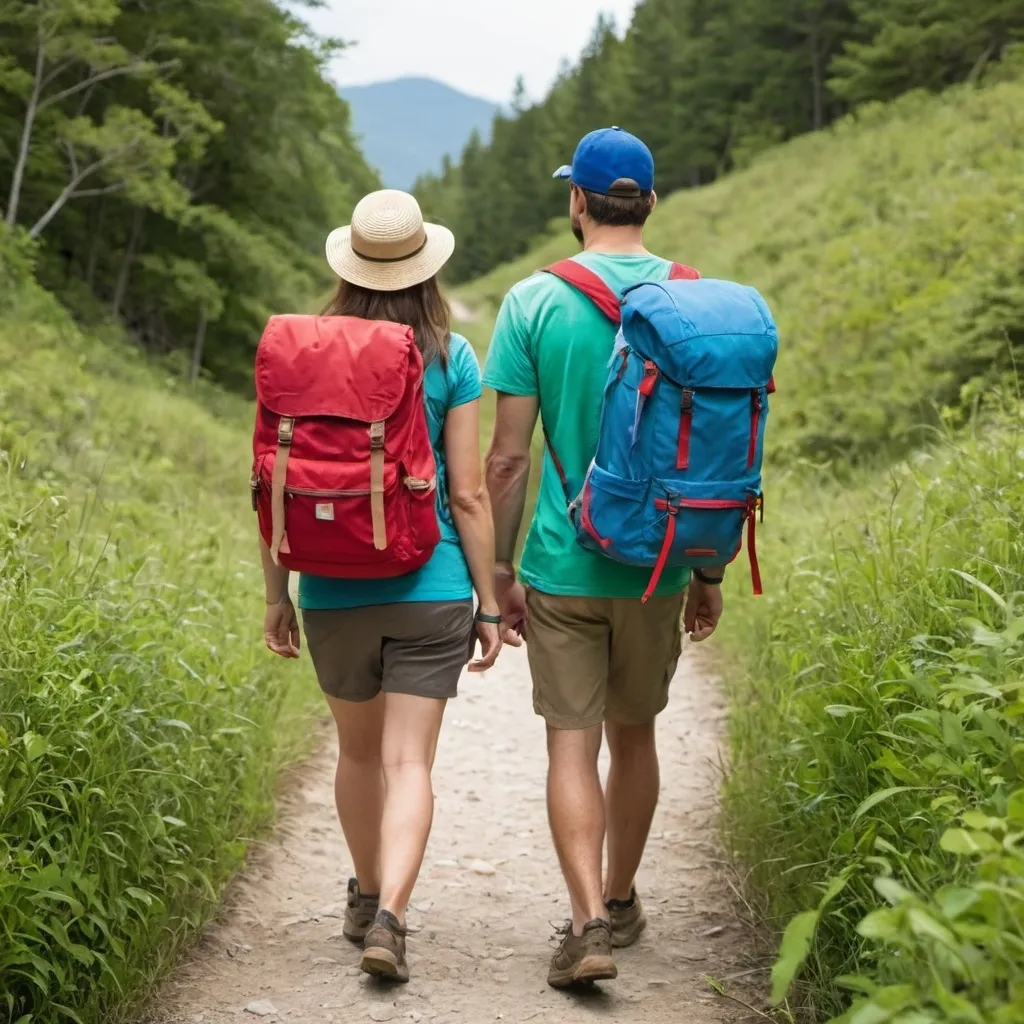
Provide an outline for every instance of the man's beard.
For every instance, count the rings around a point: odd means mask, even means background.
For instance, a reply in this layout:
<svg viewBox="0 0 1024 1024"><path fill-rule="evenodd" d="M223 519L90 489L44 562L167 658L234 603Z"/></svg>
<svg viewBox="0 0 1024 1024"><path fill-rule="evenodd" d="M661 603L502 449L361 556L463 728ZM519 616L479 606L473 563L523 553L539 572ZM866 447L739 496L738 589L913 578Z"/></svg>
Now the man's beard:
<svg viewBox="0 0 1024 1024"><path fill-rule="evenodd" d="M577 217L571 217L571 228L574 235L581 246L584 244L584 235L580 219Z"/></svg>

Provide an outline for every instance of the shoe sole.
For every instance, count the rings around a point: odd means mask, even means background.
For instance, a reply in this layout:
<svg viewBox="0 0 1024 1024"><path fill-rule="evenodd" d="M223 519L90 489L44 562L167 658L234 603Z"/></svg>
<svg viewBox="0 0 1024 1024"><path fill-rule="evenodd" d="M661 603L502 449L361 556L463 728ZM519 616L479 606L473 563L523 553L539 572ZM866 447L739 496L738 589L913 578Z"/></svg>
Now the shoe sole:
<svg viewBox="0 0 1024 1024"><path fill-rule="evenodd" d="M618 970L611 956L595 955L585 957L571 968L553 974L549 974L548 983L552 988L567 988L576 985L586 985L599 981L616 979Z"/></svg>
<svg viewBox="0 0 1024 1024"><path fill-rule="evenodd" d="M369 931L371 926L367 926L366 928L358 931L351 931L343 929L343 935L345 939L354 944L362 944Z"/></svg>
<svg viewBox="0 0 1024 1024"><path fill-rule="evenodd" d="M372 947L365 950L360 965L362 971L372 976L384 978L404 983L409 981L408 971L403 972L396 957L391 951L381 947Z"/></svg>
<svg viewBox="0 0 1024 1024"><path fill-rule="evenodd" d="M646 917L641 917L638 922L634 923L628 927L617 931L613 928L612 935L612 944L613 948L626 948L636 943L646 929L647 925Z"/></svg>

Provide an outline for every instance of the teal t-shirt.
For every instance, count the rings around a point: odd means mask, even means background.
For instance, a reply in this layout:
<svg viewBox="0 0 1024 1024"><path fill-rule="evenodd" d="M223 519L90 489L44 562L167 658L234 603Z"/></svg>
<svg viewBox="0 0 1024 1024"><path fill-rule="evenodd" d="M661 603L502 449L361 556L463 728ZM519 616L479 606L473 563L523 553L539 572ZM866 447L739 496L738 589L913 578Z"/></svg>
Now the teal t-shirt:
<svg viewBox="0 0 1024 1024"><path fill-rule="evenodd" d="M539 273L518 283L507 295L500 309L485 367L483 383L497 391L517 396L539 396L542 419L574 492L581 486L597 447L601 407L616 330L591 301L551 274ZM519 570L525 583L542 592L557 595L615 598L641 598L650 580L651 570L623 565L579 545L567 515L566 498L549 453L545 450L540 492ZM672 263L651 255L617 255L584 252L574 258L601 277L616 293L645 280L667 280ZM689 570L677 569L664 572L657 594L680 593L689 581Z"/></svg>
<svg viewBox="0 0 1024 1024"><path fill-rule="evenodd" d="M443 438L443 427L448 410L479 399L481 394L480 368L470 342L460 335L452 334L446 371L436 359L428 365L424 374L425 403L429 430L437 464L436 506L442 539L429 562L416 572L395 578L371 580L347 580L302 574L299 583L299 604L301 608L313 610L336 609L395 603L466 600L472 598L472 580L450 512Z"/></svg>

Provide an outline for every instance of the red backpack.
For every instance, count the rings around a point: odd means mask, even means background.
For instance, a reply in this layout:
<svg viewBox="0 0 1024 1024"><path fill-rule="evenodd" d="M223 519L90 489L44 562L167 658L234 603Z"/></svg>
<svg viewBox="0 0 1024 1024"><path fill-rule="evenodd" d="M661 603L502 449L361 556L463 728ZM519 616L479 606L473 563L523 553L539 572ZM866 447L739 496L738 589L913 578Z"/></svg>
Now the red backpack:
<svg viewBox="0 0 1024 1024"><path fill-rule="evenodd" d="M424 407L423 361L409 326L346 317L272 316L258 347L255 379L258 403L254 442L254 463L250 485L262 535L277 563L300 572L339 578L380 578L401 576L426 564L440 540L435 504L436 468Z"/></svg>

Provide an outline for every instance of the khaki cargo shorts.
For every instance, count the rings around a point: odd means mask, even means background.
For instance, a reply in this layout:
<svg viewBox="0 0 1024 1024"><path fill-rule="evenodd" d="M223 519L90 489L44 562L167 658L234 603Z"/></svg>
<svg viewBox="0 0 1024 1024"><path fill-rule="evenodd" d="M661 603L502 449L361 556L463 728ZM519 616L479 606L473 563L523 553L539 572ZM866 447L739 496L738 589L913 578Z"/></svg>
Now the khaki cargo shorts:
<svg viewBox="0 0 1024 1024"><path fill-rule="evenodd" d="M469 659L474 631L473 602L467 600L444 602L413 602L332 610L304 610L302 616L307 645L322 691L329 697L356 702L372 700L380 691L448 700L457 696L458 681Z"/></svg>
<svg viewBox="0 0 1024 1024"><path fill-rule="evenodd" d="M527 648L533 683L534 709L553 729L587 729L608 719L626 725L638 725L653 720L667 705L670 682L676 670L682 647L682 616L685 594L654 597L645 605L638 600L557 596L530 590L528 596Z"/></svg>

